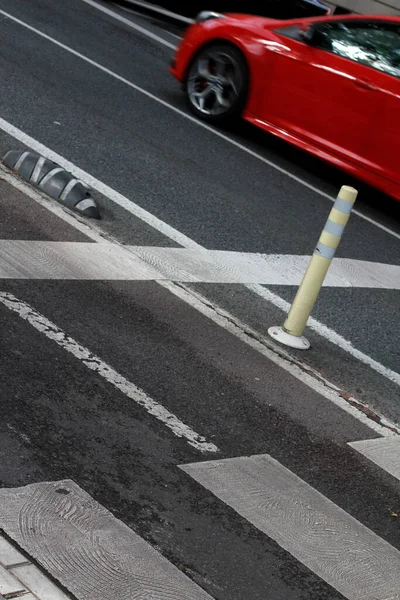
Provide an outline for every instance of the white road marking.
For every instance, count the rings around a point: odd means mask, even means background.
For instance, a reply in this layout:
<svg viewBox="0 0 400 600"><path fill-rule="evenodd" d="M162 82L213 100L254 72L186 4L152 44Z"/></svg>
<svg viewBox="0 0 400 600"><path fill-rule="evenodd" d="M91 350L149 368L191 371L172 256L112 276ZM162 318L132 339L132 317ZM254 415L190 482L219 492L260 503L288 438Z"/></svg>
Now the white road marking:
<svg viewBox="0 0 400 600"><path fill-rule="evenodd" d="M269 338L265 338L225 311L216 306L211 306L208 300L199 294L170 282L161 282L159 279L158 284L166 288L186 303L257 351L265 356L290 373L303 383L356 418L377 433L383 436L389 436L400 431L398 425L380 416L380 423L371 420L362 412L344 400L342 390L325 379L319 373L292 356L282 348L275 345ZM97 233L93 224L82 223L77 216L71 214L57 204L51 201L21 180L10 175L5 169L1 169L2 177L41 205L45 207L96 242L110 244L111 242ZM400 383L399 375L383 367L378 363L372 363L372 367L379 372L381 368L385 369L383 375L396 383ZM350 343L338 336L338 342L344 342L350 346L349 351L355 351ZM367 359L371 361L370 357L361 356L364 363ZM353 399L361 408L364 403ZM277 296L279 302L286 302ZM328 329L328 334L335 334ZM258 286L248 286L249 288Z"/></svg>
<svg viewBox="0 0 400 600"><path fill-rule="evenodd" d="M133 29L145 35L149 38L162 44L169 48L174 49L177 47L175 45L167 41L163 38L157 35L135 23L131 20L122 16L114 11L96 3L95 1L91 0L81 0L89 5L123 23Z"/></svg>
<svg viewBox="0 0 400 600"><path fill-rule="evenodd" d="M178 244L184 247L202 249L203 247L192 240L184 234L175 229L115 190L83 170L70 161L65 158L6 121L0 117L0 128L8 134L14 137L24 144L28 146L33 150L58 164L75 176L77 179L82 180L94 190L105 196L111 201L135 216ZM13 178L10 176L9 181L11 184Z"/></svg>
<svg viewBox="0 0 400 600"><path fill-rule="evenodd" d="M76 242L9 240L0 240L0 279L41 279L116 280L166 280L178 282L187 282L277 285L298 286L310 261L311 256L281 255L220 251L202 251L184 248L171 248ZM395 289L400 290L400 266L348 259L334 258L329 272L324 283L324 287Z"/></svg>
<svg viewBox="0 0 400 600"><path fill-rule="evenodd" d="M155 4L138 0L128 0L131 5L145 8L150 9L154 12L164 16L171 17L184 23L188 25L194 22L194 19L187 18L182 15L172 12ZM132 9L126 8L127 11Z"/></svg>
<svg viewBox="0 0 400 600"><path fill-rule="evenodd" d="M260 455L193 464L180 467L189 475L286 550L349 600L400 600L400 552L278 462L268 455Z"/></svg>
<svg viewBox="0 0 400 600"><path fill-rule="evenodd" d="M322 376L319 372L295 357L269 339L265 337L226 311L210 303L208 299L184 285L166 281L158 281L159 285L167 289L183 301L215 323L288 372L297 379L334 404L383 437L395 436L400 434L400 424L395 423L381 415L377 415L380 421L371 420L362 410L368 406L354 397L350 398L359 406L360 410L345 400L343 396L343 390ZM377 364L385 370L384 376L395 384L400 385L400 374Z"/></svg>
<svg viewBox="0 0 400 600"><path fill-rule="evenodd" d="M400 438L397 436L392 438L382 438L352 442L348 444L350 446L400 481Z"/></svg>
<svg viewBox="0 0 400 600"><path fill-rule="evenodd" d="M319 373L297 359L269 339L265 338L233 316L215 305L211 307L208 299L192 290L186 290L176 284L159 281L159 285L166 287L190 306L275 362L284 369L291 373L301 381L375 431L383 436L392 435L393 431L400 433L399 426L380 415L380 423L371 420L362 412L344 400L342 396L342 390L327 380ZM157 230L184 246L206 251L203 247L139 207L110 188L13 126L6 122L11 136L15 134L18 139L38 152L59 163L99 191L143 220ZM324 325L311 318L310 323L313 330L389 380L400 385L400 375L394 372L358 350L352 344ZM47 200L25 183L8 174L6 170L2 169L3 176L12 184L65 220L88 235L89 226L85 226L63 210L58 205ZM260 285L247 285L248 289L263 296L267 300L285 312L287 312L289 305L285 300ZM92 238L96 241L105 242L93 229ZM365 406L363 403L354 399L360 407Z"/></svg>
<svg viewBox="0 0 400 600"><path fill-rule="evenodd" d="M98 503L71 480L57 482L39 483L16 489L0 489L0 527L69 591L78 599L95 598L105 600L129 599L212 600L209 595L147 542ZM57 600L62 597L48 595L46 599Z"/></svg>
<svg viewBox="0 0 400 600"><path fill-rule="evenodd" d="M0 303L17 314L49 339L68 352L90 369L95 372L137 404L143 408L167 427L179 438L185 438L190 445L203 452L217 452L220 450L215 445L206 441L204 437L197 433L160 404L151 398L146 393L117 372L109 365L103 361L89 350L70 337L60 328L28 305L9 293L0 292Z"/></svg>
<svg viewBox="0 0 400 600"><path fill-rule="evenodd" d="M189 114L184 112L178 108L119 75L46 34L4 11L0 9L1 14L38 35L70 53L135 90L193 123L197 126L207 130L216 136L264 163L293 180L332 202L336 199L318 188L283 168L242 144L238 142L202 121ZM400 234L382 224L367 216L357 210L351 212L363 219L396 238L400 240ZM6 127L17 129L0 118L0 128L9 133Z"/></svg>
<svg viewBox="0 0 400 600"><path fill-rule="evenodd" d="M142 19L154 19L154 17L147 15L143 15L143 11L137 10L133 10L135 9L119 4L114 4L115 7L127 13L138 17ZM182 39L182 36L173 33L165 29L162 29L164 35L167 35L173 37L177 39Z"/></svg>
<svg viewBox="0 0 400 600"><path fill-rule="evenodd" d="M307 323L308 327L320 336L328 341L359 361L368 366L381 375L400 386L400 374L389 369L368 355L356 348L351 341L345 338L332 329L317 320L313 317L310 317ZM256 284L245 286L250 290L286 313L288 312L291 306L291 304L273 292L260 285Z"/></svg>

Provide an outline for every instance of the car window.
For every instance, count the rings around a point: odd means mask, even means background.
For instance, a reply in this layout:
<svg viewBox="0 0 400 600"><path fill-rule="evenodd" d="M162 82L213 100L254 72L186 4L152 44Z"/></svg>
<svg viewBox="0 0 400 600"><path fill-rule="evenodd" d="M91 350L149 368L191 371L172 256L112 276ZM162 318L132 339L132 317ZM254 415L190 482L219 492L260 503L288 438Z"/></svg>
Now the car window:
<svg viewBox="0 0 400 600"><path fill-rule="evenodd" d="M322 26L318 38L317 46L321 48L343 57L394 76L400 78L400 25L377 22L368 22L364 21L354 22L343 21L326 23Z"/></svg>

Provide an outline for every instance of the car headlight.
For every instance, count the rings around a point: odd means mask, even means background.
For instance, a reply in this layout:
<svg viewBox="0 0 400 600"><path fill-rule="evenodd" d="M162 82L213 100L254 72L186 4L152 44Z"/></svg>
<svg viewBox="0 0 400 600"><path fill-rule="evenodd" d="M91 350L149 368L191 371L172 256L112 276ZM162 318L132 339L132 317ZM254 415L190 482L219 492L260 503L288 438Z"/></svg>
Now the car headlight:
<svg viewBox="0 0 400 600"><path fill-rule="evenodd" d="M201 11L197 16L195 20L196 23L201 23L211 19L222 18L224 17L224 15L217 12L211 11Z"/></svg>

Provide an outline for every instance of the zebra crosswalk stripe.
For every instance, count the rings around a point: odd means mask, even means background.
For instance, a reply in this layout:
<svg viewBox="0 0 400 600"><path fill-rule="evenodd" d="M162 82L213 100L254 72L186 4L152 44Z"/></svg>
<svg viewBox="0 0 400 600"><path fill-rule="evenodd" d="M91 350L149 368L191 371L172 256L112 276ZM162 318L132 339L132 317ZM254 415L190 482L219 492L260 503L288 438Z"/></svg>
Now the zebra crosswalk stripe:
<svg viewBox="0 0 400 600"><path fill-rule="evenodd" d="M352 442L347 444L380 467L394 477L400 481L400 436L394 436L389 438L381 438Z"/></svg>
<svg viewBox="0 0 400 600"><path fill-rule="evenodd" d="M277 543L349 600L400 600L400 552L274 459L268 455L258 455L191 464L181 467L185 472Z"/></svg>
<svg viewBox="0 0 400 600"><path fill-rule="evenodd" d="M68 479L64 481L39 483L16 489L0 489L0 527L46 570L79 600L94 598L105 600L116 600L120 598L167 598L173 600L213 600L211 596L207 593L143 539L94 500L76 484ZM56 599L56 595L42 597Z"/></svg>

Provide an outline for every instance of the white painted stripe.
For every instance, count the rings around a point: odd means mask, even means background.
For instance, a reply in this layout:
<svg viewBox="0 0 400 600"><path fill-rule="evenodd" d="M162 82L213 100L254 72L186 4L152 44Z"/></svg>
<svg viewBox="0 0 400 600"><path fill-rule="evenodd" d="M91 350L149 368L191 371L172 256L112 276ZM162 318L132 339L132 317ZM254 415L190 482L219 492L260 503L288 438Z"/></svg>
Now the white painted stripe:
<svg viewBox="0 0 400 600"><path fill-rule="evenodd" d="M347 340L342 336L333 330L312 317L310 317L306 325L319 335L340 348L354 358L368 366L381 375L400 386L400 374L388 368L356 348L354 346L351 341ZM285 300L271 291L260 285L247 285L248 289L252 291L267 301L272 303L286 313L290 310L291 305Z"/></svg>
<svg viewBox="0 0 400 600"><path fill-rule="evenodd" d="M151 3L147 2L143 2L139 0L128 0L132 7L136 6L148 9L154 12L154 13L173 18L186 24L190 24L194 22L194 20L183 16L161 7L156 4ZM84 0L82 1L88 1Z"/></svg>
<svg viewBox="0 0 400 600"><path fill-rule="evenodd" d="M24 151L26 152L23 152L15 164L13 168L14 171L18 171L18 170L22 165L25 160L29 155L31 153L28 151Z"/></svg>
<svg viewBox="0 0 400 600"><path fill-rule="evenodd" d="M218 448L214 444L210 443L161 405L150 397L142 390L114 370L111 366L104 362L89 350L70 337L61 329L27 304L19 300L11 294L0 291L0 303L17 314L49 339L81 361L84 365L96 373L161 422L174 433L177 437L186 439L191 446L203 452L219 452Z"/></svg>
<svg viewBox="0 0 400 600"><path fill-rule="evenodd" d="M165 277L154 268L148 265L137 256L123 246L112 244L98 244L79 242L55 242L0 240L0 279L93 280L149 280L156 281Z"/></svg>
<svg viewBox="0 0 400 600"><path fill-rule="evenodd" d="M211 305L208 299L193 291L173 283L158 281L159 285L164 286L193 308L268 358L293 375L299 380L373 430L378 434L385 436L394 435L394 431L400 432L400 426L382 416L379 423L370 419L362 412L347 402L342 395L342 390L324 378L321 374L314 370L307 364L305 370L302 362L274 343L268 338L264 337L232 315L215 305ZM79 221L78 217L67 212L56 203L52 202L36 190L9 174L5 169L0 166L2 177L11 184L89 237L98 243L111 244L110 240L101 236L93 224ZM395 383L399 384L400 379L399 375L355 349L351 343L311 317L308 325L318 333L322 329L323 336L359 359L364 363ZM290 305L286 301L262 286L254 285L248 285L248 289L262 295L264 299L271 302L285 312L289 311ZM358 405L367 407L361 401L354 399Z"/></svg>
<svg viewBox="0 0 400 600"><path fill-rule="evenodd" d="M0 128L8 134L14 137L40 154L57 163L77 178L85 183L93 189L107 197L111 201L138 218L181 246L201 249L202 246L147 211L129 199L91 175L57 153L6 121L0 117Z"/></svg>
<svg viewBox="0 0 400 600"><path fill-rule="evenodd" d="M41 171L43 166L46 161L45 157L41 156L37 161L32 174L30 180L33 183L37 183L40 177Z"/></svg>
<svg viewBox="0 0 400 600"><path fill-rule="evenodd" d="M300 184L332 202L337 200L305 180L297 176L242 144L238 142L202 121L189 114L182 111L178 108L103 66L39 30L4 11L0 9L1 14L56 45L121 82L179 115L227 142L278 171ZM25 140L31 139L35 146L26 141L24 142L32 148L40 146L45 149L45 147L29 136L25 134L3 119L0 119L0 128L22 141L22 135ZM396 238L400 240L400 234L358 211L353 209L352 213L358 216ZM60 156L48 149L46 149L54 156ZM78 169L76 166L74 174L76 175ZM67 163L66 159L62 159L64 163ZM143 34L146 30L143 27ZM15 130L15 134L10 132ZM152 219L157 219L153 215ZM18 130L20 136L17 135Z"/></svg>
<svg viewBox="0 0 400 600"><path fill-rule="evenodd" d="M346 402L341 395L342 391L307 364L305 373L303 363L272 342L215 305L211 308L208 300L199 294L195 294L192 290L185 290L172 283L166 284L159 282L188 304L262 353L267 352L271 360L278 360L278 364L323 396L381 435L392 435L392 430L400 431L399 426L381 415L379 424L367 418L365 414ZM68 170L75 173L80 179L85 179L96 189L113 201L171 239L186 247L206 250L201 246L132 202L51 150L0 118L0 127L7 126L7 132L42 154L64 166ZM364 363L389 380L400 385L400 375L353 347L352 343L312 317L310 317L308 324L314 331L352 356ZM290 309L290 304L282 298L261 285L246 285L248 289L285 312ZM20 189L25 189L28 195L63 218L67 219L60 210L59 206L33 194L33 190L9 175L3 168L2 171L7 180ZM97 241L108 243L103 239L97 240L97 234L91 229L85 228L84 232ZM77 228L82 228L82 224L77 222ZM362 402L357 401L361 407ZM307 372L313 373L312 377Z"/></svg>
<svg viewBox="0 0 400 600"><path fill-rule="evenodd" d="M400 437L395 437L391 438L381 438L370 440L363 440L349 443L350 446L400 481Z"/></svg>
<svg viewBox="0 0 400 600"><path fill-rule="evenodd" d="M180 467L198 482L286 550L349 600L400 600L400 552L327 498L268 455L250 456L188 465Z"/></svg>
<svg viewBox="0 0 400 600"><path fill-rule="evenodd" d="M63 190L60 196L60 200L63 201L65 200L71 190L79 183L78 179L75 178L68 182L68 183Z"/></svg>
<svg viewBox="0 0 400 600"><path fill-rule="evenodd" d="M0 489L0 527L49 573L77 598L109 600L135 599L182 600L213 600L209 595L140 536L96 502L73 481L39 483L16 489ZM59 596L46 596L48 600L58 600Z"/></svg>
<svg viewBox="0 0 400 600"><path fill-rule="evenodd" d="M254 253L194 250L185 248L110 245L75 242L0 240L0 278L37 279L59 279L158 280L165 279L178 282L227 283L299 286L310 260L311 256L283 255L269 255ZM325 287L344 287L388 289L400 289L400 266L338 258L332 261L331 269L324 282ZM87 199L80 202L77 207L93 206L93 200Z"/></svg>
<svg viewBox="0 0 400 600"><path fill-rule="evenodd" d="M57 168L54 168L46 174L40 182L40 186L42 187L52 178L59 173L63 171L64 171L64 169L60 167L55 167Z"/></svg>
<svg viewBox="0 0 400 600"><path fill-rule="evenodd" d="M81 0L85 3L92 6L98 10L112 17L116 20L123 23L133 29L145 35L149 38L168 47L168 48L175 49L175 45L167 41L163 38L146 29L135 23L131 20L126 18L112 10L104 6L98 4L92 0Z"/></svg>

